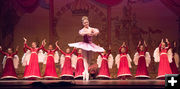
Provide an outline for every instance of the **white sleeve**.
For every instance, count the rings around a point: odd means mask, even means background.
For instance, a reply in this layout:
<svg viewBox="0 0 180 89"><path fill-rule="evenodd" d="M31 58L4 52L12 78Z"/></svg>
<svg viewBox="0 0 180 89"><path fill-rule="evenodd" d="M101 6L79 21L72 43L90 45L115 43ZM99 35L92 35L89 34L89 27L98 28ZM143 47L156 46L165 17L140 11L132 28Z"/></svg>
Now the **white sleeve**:
<svg viewBox="0 0 180 89"><path fill-rule="evenodd" d="M108 66L111 70L112 69L114 61L112 54L110 54L108 58Z"/></svg>
<svg viewBox="0 0 180 89"><path fill-rule="evenodd" d="M159 48L158 46L154 51L153 55L154 59L155 62L159 62L160 61L160 57Z"/></svg>
<svg viewBox="0 0 180 89"><path fill-rule="evenodd" d="M117 68L119 68L120 60L120 54L117 54L116 58L115 56L115 63L117 66Z"/></svg>
<svg viewBox="0 0 180 89"><path fill-rule="evenodd" d="M86 34L87 34L82 28L79 32L80 35L83 36Z"/></svg>
<svg viewBox="0 0 180 89"><path fill-rule="evenodd" d="M169 49L167 53L168 59L170 64L171 62L172 64L172 57L173 59L172 55L173 57L172 49Z"/></svg>
<svg viewBox="0 0 180 89"><path fill-rule="evenodd" d="M95 35L95 36L99 34L99 30L97 28L93 28L93 33L94 31L93 35Z"/></svg>
<svg viewBox="0 0 180 89"><path fill-rule="evenodd" d="M97 59L97 64L99 69L101 67L102 57L99 55Z"/></svg>
<svg viewBox="0 0 180 89"><path fill-rule="evenodd" d="M129 54L127 54L127 56L129 68L132 68L131 64L132 60Z"/></svg>
<svg viewBox="0 0 180 89"><path fill-rule="evenodd" d="M76 55L72 54L71 61L71 66L76 69L77 57Z"/></svg>
<svg viewBox="0 0 180 89"><path fill-rule="evenodd" d="M60 62L61 68L63 68L65 59L65 56L62 54L60 58Z"/></svg>
<svg viewBox="0 0 180 89"><path fill-rule="evenodd" d="M146 65L148 68L151 61L151 57L149 52L146 52L145 57L146 63Z"/></svg>
<svg viewBox="0 0 180 89"><path fill-rule="evenodd" d="M135 65L138 65L139 55L139 53L137 51L134 56L134 57L133 61Z"/></svg>
<svg viewBox="0 0 180 89"><path fill-rule="evenodd" d="M54 58L54 62L57 63L59 62L59 57L60 59L58 51L55 51Z"/></svg>
<svg viewBox="0 0 180 89"><path fill-rule="evenodd" d="M42 62L46 59L43 58L45 58L44 54L42 50L39 50L38 55L38 62L40 63L44 63Z"/></svg>
<svg viewBox="0 0 180 89"><path fill-rule="evenodd" d="M16 54L13 59L14 68L17 69L19 64L19 58Z"/></svg>

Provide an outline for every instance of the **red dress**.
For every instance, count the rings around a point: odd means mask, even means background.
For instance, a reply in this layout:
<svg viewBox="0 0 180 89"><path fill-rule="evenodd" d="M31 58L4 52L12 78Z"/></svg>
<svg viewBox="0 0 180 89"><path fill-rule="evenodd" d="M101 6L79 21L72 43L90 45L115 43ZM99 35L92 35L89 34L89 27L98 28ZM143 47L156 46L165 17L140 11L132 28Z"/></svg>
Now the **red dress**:
<svg viewBox="0 0 180 89"><path fill-rule="evenodd" d="M159 47L160 57L160 59L158 71L158 74L157 78L159 78L163 77L164 79L166 73L167 74L172 74L171 67L170 69L170 64L168 59L167 52L169 50L170 46L171 45L168 45L169 47L164 49L161 48L161 44Z"/></svg>
<svg viewBox="0 0 180 89"><path fill-rule="evenodd" d="M82 54L78 54L77 59L76 67L75 72L75 78L82 77L83 77L84 67L84 63Z"/></svg>
<svg viewBox="0 0 180 89"><path fill-rule="evenodd" d="M108 54L104 54L104 55L100 53L99 53L102 59L101 64L98 75L97 76L97 77L101 77L110 78L110 75L108 63L108 58L111 52L109 50Z"/></svg>
<svg viewBox="0 0 180 89"><path fill-rule="evenodd" d="M13 78L17 79L17 77L14 66L13 59L14 55L18 54L17 53L17 52L11 54L5 53L7 52L0 51L2 54L6 55L6 61L5 66L4 66L2 75L1 79L9 78Z"/></svg>
<svg viewBox="0 0 180 89"><path fill-rule="evenodd" d="M122 78L120 77L126 76L124 77L128 77L132 76L129 68L127 55L128 49L126 45L125 49L126 47L126 52L125 53L121 53L121 51L122 47L119 48L120 60L119 67L117 75L117 77Z"/></svg>
<svg viewBox="0 0 180 89"><path fill-rule="evenodd" d="M176 51L176 47L172 47L173 54L172 63L170 63L170 66L173 74L179 74L178 69L175 62L175 56L179 55L175 52L178 52Z"/></svg>
<svg viewBox="0 0 180 89"><path fill-rule="evenodd" d="M60 51L65 57L64 64L63 62L63 67L61 73L61 77L67 76L68 78L68 76L73 77L74 77L73 74L73 70L71 61L71 57L75 50L74 48L72 52L68 54L64 52L60 49Z"/></svg>
<svg viewBox="0 0 180 89"><path fill-rule="evenodd" d="M147 69L145 56L147 49L146 47L144 51L140 51L139 46L137 49L139 56L137 68L136 72L136 76L134 77L145 77L149 78L149 75Z"/></svg>
<svg viewBox="0 0 180 89"><path fill-rule="evenodd" d="M44 49L44 48L43 46L43 50L47 52L47 59L45 71L44 76L46 78L58 78L56 71L55 65L54 54L57 50L57 48L54 50L48 50Z"/></svg>
<svg viewBox="0 0 180 89"><path fill-rule="evenodd" d="M34 49L27 46L27 44L25 44L25 47L31 51L31 55L30 58L28 66L27 64L26 66L24 74L24 78L41 78L41 75L39 67L38 58L37 52L42 48L42 46L39 48L34 48Z"/></svg>
<svg viewBox="0 0 180 89"><path fill-rule="evenodd" d="M170 62L171 71L172 69L172 74L179 74L178 69L175 62L175 59L173 57L172 62L171 64Z"/></svg>

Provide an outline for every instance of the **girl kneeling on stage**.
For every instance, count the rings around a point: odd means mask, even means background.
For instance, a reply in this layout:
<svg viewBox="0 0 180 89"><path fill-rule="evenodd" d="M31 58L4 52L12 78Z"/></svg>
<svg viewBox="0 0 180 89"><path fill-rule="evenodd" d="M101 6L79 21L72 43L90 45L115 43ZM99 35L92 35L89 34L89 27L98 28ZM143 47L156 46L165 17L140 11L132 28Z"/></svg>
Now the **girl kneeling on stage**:
<svg viewBox="0 0 180 89"><path fill-rule="evenodd" d="M122 45L119 49L119 54L116 56L115 61L117 62L115 62L117 65L118 70L117 77L124 80L125 79L132 76L129 68L131 68L131 63L132 61L128 53L128 48L125 43L124 41Z"/></svg>

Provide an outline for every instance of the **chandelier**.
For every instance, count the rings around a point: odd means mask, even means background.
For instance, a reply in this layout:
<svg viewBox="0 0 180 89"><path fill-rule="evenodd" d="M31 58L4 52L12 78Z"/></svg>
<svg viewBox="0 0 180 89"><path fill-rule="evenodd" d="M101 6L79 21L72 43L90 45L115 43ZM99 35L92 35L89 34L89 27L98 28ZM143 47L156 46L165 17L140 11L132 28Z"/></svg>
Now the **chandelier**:
<svg viewBox="0 0 180 89"><path fill-rule="evenodd" d="M71 10L73 15L79 15L83 16L84 15L88 16L89 10L89 5L87 1L88 0L76 0L72 3Z"/></svg>

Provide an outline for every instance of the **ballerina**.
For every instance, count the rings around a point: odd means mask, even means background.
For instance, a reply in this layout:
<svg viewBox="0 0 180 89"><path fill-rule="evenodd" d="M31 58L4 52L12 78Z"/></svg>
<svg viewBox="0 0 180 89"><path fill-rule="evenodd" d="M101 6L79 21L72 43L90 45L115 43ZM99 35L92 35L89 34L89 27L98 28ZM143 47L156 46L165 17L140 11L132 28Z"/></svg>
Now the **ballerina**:
<svg viewBox="0 0 180 89"><path fill-rule="evenodd" d="M4 56L5 55L2 63L3 65L3 71L1 79L17 79L17 76L15 70L16 69L18 68L19 61L19 57L17 55L18 50L18 46L17 45L16 52L13 53L12 48L8 48L8 51L6 52L2 51L2 47L0 45L0 54L1 52Z"/></svg>
<svg viewBox="0 0 180 89"><path fill-rule="evenodd" d="M170 67L170 63L172 62L172 50L170 48L170 44L167 38L166 37L166 42L168 46L166 48L166 45L164 41L162 40L164 39L162 39L160 44L158 48L155 49L153 56L154 56L154 60L155 62L159 62L158 75L156 78L163 79L165 78L165 74L172 74L172 71Z"/></svg>
<svg viewBox="0 0 180 89"><path fill-rule="evenodd" d="M132 68L131 64L132 60L129 55L128 52L128 48L125 43L124 41L122 45L119 49L119 54L116 56L115 61L116 64L118 69L117 77L124 80L125 79L128 77L131 77L132 76L130 70L130 68Z"/></svg>
<svg viewBox="0 0 180 89"><path fill-rule="evenodd" d="M56 43L56 46L62 54L60 58L60 65L62 69L60 77L63 79L70 79L74 78L73 72L73 68L75 68L74 60L71 60L75 58L71 58L75 56L72 54L76 51L75 47L72 52L70 52L70 48L67 48L65 53L62 49L61 51L61 49L58 45L57 41Z"/></svg>
<svg viewBox="0 0 180 89"><path fill-rule="evenodd" d="M137 51L134 56L134 59L133 60L135 65L137 65L136 76L134 77L139 78L150 78L147 70L147 66L148 68L151 60L151 58L149 52L147 52L147 45L145 41L144 40L144 44L140 43L142 42L140 40L139 43L137 47Z"/></svg>
<svg viewBox="0 0 180 89"><path fill-rule="evenodd" d="M43 44L44 44L42 48L46 53L45 54L45 58L43 62L43 64L46 64L45 73L44 74L44 78L52 79L53 78L58 78L56 71L55 64L56 63L58 63L59 59L59 55L57 51L58 50L57 46L53 51L53 46L51 44L48 46L48 50L43 47L46 45L46 41L44 39Z"/></svg>
<svg viewBox="0 0 180 89"><path fill-rule="evenodd" d="M92 38L93 36L97 36L99 34L99 30L95 28L90 27L89 25L89 21L87 16L83 16L82 19L82 23L84 27L79 31L79 34L84 37L82 38L84 39L83 42L80 42L68 44L71 48L72 47L83 49L83 54L86 60L87 58L88 62L89 63L90 63L90 59L92 59L91 52L89 51L98 52L104 52L104 49L103 48L98 46L92 42Z"/></svg>

